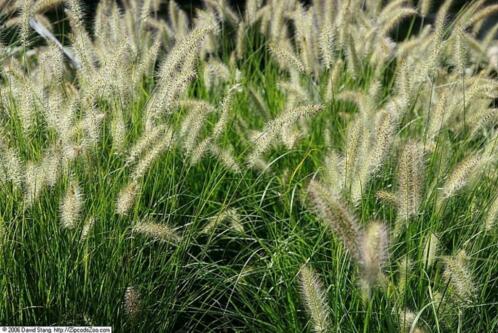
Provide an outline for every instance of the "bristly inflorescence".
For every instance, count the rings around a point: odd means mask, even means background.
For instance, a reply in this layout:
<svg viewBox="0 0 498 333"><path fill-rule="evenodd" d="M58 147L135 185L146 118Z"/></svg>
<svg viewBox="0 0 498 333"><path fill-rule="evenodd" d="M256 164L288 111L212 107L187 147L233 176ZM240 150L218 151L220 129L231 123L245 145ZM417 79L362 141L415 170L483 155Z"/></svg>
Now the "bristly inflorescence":
<svg viewBox="0 0 498 333"><path fill-rule="evenodd" d="M173 243L180 242L181 238L174 229L169 226L165 224L161 224L157 223L150 218L146 218L133 226L133 232L137 234L141 234L148 237L161 241L165 241Z"/></svg>
<svg viewBox="0 0 498 333"><path fill-rule="evenodd" d="M350 254L356 262L360 271L361 284L365 297L370 297L372 288L381 284L384 279L382 270L388 258L389 231L386 226L381 222L374 221L369 223L365 228L360 227L356 218L340 200L337 196L331 193L317 181L314 180L310 182L308 189L308 197L309 203L314 212L320 217L321 221L333 231L340 239L348 250Z"/></svg>
<svg viewBox="0 0 498 333"><path fill-rule="evenodd" d="M0 302L0 316L19 322L108 322L128 330L174 329L263 331L285 327L295 331L371 331L399 329L403 332L493 330L494 283L498 205L496 164L498 160L498 82L498 25L491 22L498 6L482 0L471 1L457 14L455 1L343 1L249 0L237 10L226 0L203 0L200 7L187 11L181 2L153 0L99 1L94 13L80 0L0 1L2 40L0 44L0 254L5 273L0 283L9 302ZM99 297L99 306L66 306L60 302L73 289L82 301ZM94 271L105 266L115 272L115 279L95 279ZM116 299L116 289L124 307L117 312L106 301ZM311 321L302 322L300 301ZM287 314L281 323L275 309ZM65 283L52 284L52 274ZM292 286L300 284L301 298ZM42 311L64 307L68 311ZM27 274L23 263L32 263ZM335 312L347 308L347 316Z"/></svg>
<svg viewBox="0 0 498 333"><path fill-rule="evenodd" d="M322 284L317 274L312 268L307 265L302 265L299 272L301 287L301 291L303 299L306 305L307 310L312 320L313 330L318 333L330 331L331 327L328 303L327 301L326 292L323 288Z"/></svg>
<svg viewBox="0 0 498 333"><path fill-rule="evenodd" d="M80 221L81 213L83 206L83 195L79 184L76 179L71 179L60 207L61 221L63 227L69 229L75 228Z"/></svg>

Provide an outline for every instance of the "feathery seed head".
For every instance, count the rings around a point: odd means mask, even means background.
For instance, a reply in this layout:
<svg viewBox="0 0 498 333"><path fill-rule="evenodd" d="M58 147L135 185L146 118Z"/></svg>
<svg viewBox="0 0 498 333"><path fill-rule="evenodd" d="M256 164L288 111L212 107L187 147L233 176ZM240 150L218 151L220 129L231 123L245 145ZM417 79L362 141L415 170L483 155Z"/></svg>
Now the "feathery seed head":
<svg viewBox="0 0 498 333"><path fill-rule="evenodd" d="M92 228L95 223L95 218L93 217L89 217L84 224L82 229L81 234L80 240L82 241L86 240Z"/></svg>
<svg viewBox="0 0 498 333"><path fill-rule="evenodd" d="M212 136L212 140L215 141L219 138L221 134L226 127L228 123L228 119L233 101L236 92L239 92L241 88L241 84L236 84L229 89L222 103L221 108L221 112L220 117L213 130Z"/></svg>
<svg viewBox="0 0 498 333"><path fill-rule="evenodd" d="M344 63L342 59L338 59L335 63L331 72L330 75L327 85L325 96L326 100L329 101L333 99L334 94L339 88L339 84L341 76L343 71Z"/></svg>
<svg viewBox="0 0 498 333"><path fill-rule="evenodd" d="M120 110L115 110L112 118L111 129L111 133L113 141L113 144L118 151L123 151L126 141L126 125L124 121L122 111Z"/></svg>
<svg viewBox="0 0 498 333"><path fill-rule="evenodd" d="M361 194L366 185L368 177L368 170L367 158L368 150L371 140L370 128L366 124L365 116L359 115L357 119L351 122L350 126L348 127L347 134L345 152L345 157L344 171L346 183L346 187L351 193L351 197L354 203L357 204L361 198Z"/></svg>
<svg viewBox="0 0 498 333"><path fill-rule="evenodd" d="M174 229L167 225L163 224L156 223L150 219L146 219L138 223L133 227L133 232L139 234L146 236L159 241L165 241L175 243L180 242L181 238Z"/></svg>
<svg viewBox="0 0 498 333"><path fill-rule="evenodd" d="M209 223L203 228L201 232L206 234L212 231L220 224L224 222L229 222L231 228L235 231L240 233L244 232L244 228L241 222L241 217L236 208L229 208L224 210L209 218Z"/></svg>
<svg viewBox="0 0 498 333"><path fill-rule="evenodd" d="M409 141L404 147L399 159L398 180L399 184L398 197L399 208L398 209L398 215L400 219L407 220L411 217L417 215L422 199L422 191L424 179L424 152L423 147L419 142Z"/></svg>
<svg viewBox="0 0 498 333"><path fill-rule="evenodd" d="M429 122L427 133L430 140L434 140L440 130L444 125L448 115L447 113L448 101L448 91L446 90L439 95L435 106L430 117Z"/></svg>
<svg viewBox="0 0 498 333"><path fill-rule="evenodd" d="M301 294L312 322L314 331L319 333L328 331L331 327L329 319L329 309L326 293L323 289L322 284L314 270L306 265L302 265L299 272L301 288Z"/></svg>
<svg viewBox="0 0 498 333"><path fill-rule="evenodd" d="M20 186L23 177L22 176L23 173L22 168L22 164L18 154L14 149L7 147L3 147L0 141L0 181L11 181L14 186Z"/></svg>
<svg viewBox="0 0 498 333"><path fill-rule="evenodd" d="M332 150L326 157L324 164L323 178L325 182L329 185L330 192L335 194L339 194L343 190L344 182L344 176L343 172L344 168L344 158L337 153L336 151Z"/></svg>
<svg viewBox="0 0 498 333"><path fill-rule="evenodd" d="M468 52L465 42L464 32L462 26L457 26L455 32L456 36L455 37L454 45L455 51L454 53L455 57L455 62L457 66L458 71L460 74L464 74L467 66L467 62Z"/></svg>
<svg viewBox="0 0 498 333"><path fill-rule="evenodd" d="M187 114L183 120L180 127L179 131L177 132L177 136L182 142L182 147L186 150L187 154L191 154L194 149L196 142L204 124L207 117L215 109L210 104L199 101L191 101L183 103L181 101L180 105L191 109Z"/></svg>
<svg viewBox="0 0 498 333"><path fill-rule="evenodd" d="M129 150L128 157L126 161L127 164L131 164L135 162L144 152L147 149L158 140L161 135L163 135L166 128L164 125L160 125L153 128L149 131L145 131L143 135L139 139L135 145Z"/></svg>
<svg viewBox="0 0 498 333"><path fill-rule="evenodd" d="M379 191L376 193L376 197L380 200L396 207L399 205L399 200L395 193L390 192L386 191Z"/></svg>
<svg viewBox="0 0 498 333"><path fill-rule="evenodd" d="M424 249L423 255L424 265L426 267L431 267L435 261L437 254L439 242L439 239L432 232L427 239L426 242Z"/></svg>
<svg viewBox="0 0 498 333"><path fill-rule="evenodd" d="M454 256L445 258L445 269L443 273L443 277L450 286L450 295L456 305L464 305L472 302L476 292L476 290L471 272L467 266L466 262L468 259L465 252L463 250Z"/></svg>
<svg viewBox="0 0 498 333"><path fill-rule="evenodd" d="M210 150L213 155L218 158L221 163L229 170L233 171L235 173L240 173L241 169L232 153L230 149L224 149L214 144L210 146Z"/></svg>
<svg viewBox="0 0 498 333"><path fill-rule="evenodd" d="M486 216L485 225L485 230L489 231L492 230L496 223L498 219L498 195L497 195L494 200L491 204L489 208Z"/></svg>
<svg viewBox="0 0 498 333"><path fill-rule="evenodd" d="M29 34L29 20L30 20L33 13L33 0L22 0L20 8L21 8L21 24L20 37L23 47L26 47L28 42Z"/></svg>
<svg viewBox="0 0 498 333"><path fill-rule="evenodd" d="M39 0L34 3L33 8L33 13L43 13L55 8L63 4L64 0Z"/></svg>
<svg viewBox="0 0 498 333"><path fill-rule="evenodd" d="M244 55L246 48L246 44L245 46L246 40L246 34L247 28L244 22L241 22L238 27L237 29L236 46L235 54L237 59L242 59Z"/></svg>
<svg viewBox="0 0 498 333"><path fill-rule="evenodd" d="M59 147L51 147L46 153L41 163L40 167L46 175L45 178L46 184L51 187L55 185L58 179L60 174L61 160L61 153Z"/></svg>
<svg viewBox="0 0 498 333"><path fill-rule="evenodd" d="M289 47L285 47L284 45L277 45L272 42L269 46L269 50L275 58L281 67L290 70L296 70L300 73L304 73L306 70L305 66Z"/></svg>
<svg viewBox="0 0 498 333"><path fill-rule="evenodd" d="M478 171L478 166L483 160L481 154L476 154L468 157L459 163L455 168L448 178L442 189L443 198L446 199L451 197L456 194L459 190L463 188Z"/></svg>
<svg viewBox="0 0 498 333"><path fill-rule="evenodd" d="M270 146L279 135L283 127L292 125L301 118L310 117L322 110L322 105L306 105L304 106L300 106L289 110L266 124L262 132L252 140L254 144L254 149L247 159L250 166L253 167L256 161L261 158L262 154L268 150Z"/></svg>
<svg viewBox="0 0 498 333"><path fill-rule="evenodd" d="M125 311L129 318L133 320L137 317L141 310L141 296L138 290L133 286L129 286L126 290L124 296L124 305Z"/></svg>
<svg viewBox="0 0 498 333"><path fill-rule="evenodd" d="M132 181L124 187L119 193L116 205L116 213L122 216L126 215L133 205L135 201L136 196L140 191L141 186L135 181Z"/></svg>
<svg viewBox="0 0 498 333"><path fill-rule="evenodd" d="M411 275L410 275L412 271L413 265L413 263L408 256L404 255L399 259L397 263L397 267L399 274L399 276L397 286L397 291L399 295L404 295L406 291L407 284Z"/></svg>
<svg viewBox="0 0 498 333"><path fill-rule="evenodd" d="M221 62L212 60L205 65L203 79L204 77L204 83L207 89L209 90L216 87L230 79L230 71L228 67Z"/></svg>
<svg viewBox="0 0 498 333"><path fill-rule="evenodd" d="M67 190L60 207L61 215L61 222L64 228L72 229L76 226L79 221L79 219L83 205L83 196L79 185L77 181L73 179L71 179Z"/></svg>
<svg viewBox="0 0 498 333"><path fill-rule="evenodd" d="M200 43L208 34L214 30L214 27L198 27L182 40L177 42L173 48L169 53L168 56L161 66L159 73L159 85L164 86L173 79L177 71L178 66L185 63L185 60L189 58L188 55L195 53L194 50L198 47ZM184 71L192 70L191 68L181 70Z"/></svg>
<svg viewBox="0 0 498 333"><path fill-rule="evenodd" d="M139 160L132 173L131 178L136 181L145 175L155 160L165 151L171 147L173 136L173 132L170 128L166 128L163 133L163 137L150 148L150 150L145 153L141 160Z"/></svg>
<svg viewBox="0 0 498 333"><path fill-rule="evenodd" d="M336 32L331 22L327 21L323 27L320 33L319 40L319 44L322 60L326 68L329 69L334 59L334 41Z"/></svg>
<svg viewBox="0 0 498 333"><path fill-rule="evenodd" d="M382 276L382 269L388 257L388 233L387 228L383 223L377 222L371 222L361 236L358 244L361 244L360 253L361 278L369 289L374 286Z"/></svg>
<svg viewBox="0 0 498 333"><path fill-rule="evenodd" d="M413 323L416 319L417 315L408 309L403 310L405 311L401 311L399 315L401 332L411 333L411 327ZM420 331L413 331L413 333L417 332L418 333Z"/></svg>
<svg viewBox="0 0 498 333"><path fill-rule="evenodd" d="M421 15L425 17L426 16L428 15L430 10L432 6L432 0L422 0L418 2L419 8L420 6L420 11Z"/></svg>
<svg viewBox="0 0 498 333"><path fill-rule="evenodd" d="M369 174L373 174L378 171L389 153L394 137L397 123L395 115L386 111L382 111L376 115L375 124L374 141L372 149L369 150L368 157L368 169Z"/></svg>
<svg viewBox="0 0 498 333"><path fill-rule="evenodd" d="M38 165L32 162L28 162L25 169L24 179L25 197L25 202L27 206L31 206L36 199L38 198L46 183L46 174L44 170Z"/></svg>
<svg viewBox="0 0 498 333"><path fill-rule="evenodd" d="M412 16L417 15L417 11L415 9L411 8L398 8L397 10L392 12L390 15L390 17L385 20L382 25L381 29L381 33L382 35L386 35L393 29L402 21L408 17Z"/></svg>
<svg viewBox="0 0 498 333"><path fill-rule="evenodd" d="M327 191L325 187L313 179L308 186L308 198L312 209L320 218L322 222L338 235L352 256L357 260L361 259L360 244L359 246L360 236L360 229L355 218L341 202Z"/></svg>
<svg viewBox="0 0 498 333"><path fill-rule="evenodd" d="M356 49L355 42L352 35L348 35L350 36L347 39L347 52L348 58L347 56L346 61L350 74L355 78L361 77L362 69L362 65Z"/></svg>

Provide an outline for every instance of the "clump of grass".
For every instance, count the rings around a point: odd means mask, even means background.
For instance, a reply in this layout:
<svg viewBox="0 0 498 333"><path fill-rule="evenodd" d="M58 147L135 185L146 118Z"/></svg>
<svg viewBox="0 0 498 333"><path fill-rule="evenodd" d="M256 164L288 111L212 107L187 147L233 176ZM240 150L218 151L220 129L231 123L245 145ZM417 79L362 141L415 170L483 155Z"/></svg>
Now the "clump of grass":
<svg viewBox="0 0 498 333"><path fill-rule="evenodd" d="M249 0L241 12L224 1L204 0L201 7L187 11L173 0L165 8L160 1L100 1L94 14L79 0L0 1L0 211L0 322L12 325L43 324L106 324L119 331L318 331L457 331L488 332L496 328L497 232L497 79L496 25L486 32L483 28L498 7L474 0L458 13L451 13L453 2L418 1L416 7L407 1L313 1L306 5L296 0Z"/></svg>

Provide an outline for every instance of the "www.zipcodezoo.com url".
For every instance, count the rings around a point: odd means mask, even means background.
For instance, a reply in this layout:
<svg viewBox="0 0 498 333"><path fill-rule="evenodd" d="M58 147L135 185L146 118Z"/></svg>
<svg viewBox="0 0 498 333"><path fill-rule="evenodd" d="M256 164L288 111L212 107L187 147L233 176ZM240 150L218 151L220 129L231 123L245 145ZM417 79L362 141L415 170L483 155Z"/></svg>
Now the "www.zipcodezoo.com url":
<svg viewBox="0 0 498 333"><path fill-rule="evenodd" d="M46 326L48 327L40 326L0 326L0 333L112 333L112 327L108 326Z"/></svg>

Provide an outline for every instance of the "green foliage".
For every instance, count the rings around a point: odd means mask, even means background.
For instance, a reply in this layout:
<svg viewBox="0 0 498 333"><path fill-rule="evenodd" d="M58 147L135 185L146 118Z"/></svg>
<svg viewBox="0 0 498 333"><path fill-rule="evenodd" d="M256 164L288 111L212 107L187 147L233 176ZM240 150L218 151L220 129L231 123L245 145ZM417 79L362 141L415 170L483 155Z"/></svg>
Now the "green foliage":
<svg viewBox="0 0 498 333"><path fill-rule="evenodd" d="M0 1L0 9L6 13L5 26L24 35L22 45L0 46L0 324L14 325L112 325L117 332L235 331L262 332L344 331L349 332L493 332L498 327L497 168L497 110L491 106L498 90L492 47L471 34L488 14L477 2L446 26L444 4L435 28L411 32L407 39L395 44L387 33L418 12L402 2L362 7L359 1L329 2L314 1L309 9L294 1L248 1L247 11L239 15L223 1L205 1L205 8L197 10L192 21L170 0L167 20L156 17L159 1L125 1L122 9L109 0L100 2L91 34L85 30L78 0L63 1L68 13L71 61L56 44L41 42L25 24L29 17L47 25L45 11L61 5L62 1L33 1L18 5Z"/></svg>

